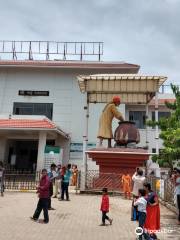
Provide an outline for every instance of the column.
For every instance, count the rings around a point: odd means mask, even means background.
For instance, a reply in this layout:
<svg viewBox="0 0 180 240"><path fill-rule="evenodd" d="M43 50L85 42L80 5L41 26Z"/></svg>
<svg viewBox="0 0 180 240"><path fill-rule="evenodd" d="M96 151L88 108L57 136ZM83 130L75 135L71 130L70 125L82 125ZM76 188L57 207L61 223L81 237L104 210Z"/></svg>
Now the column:
<svg viewBox="0 0 180 240"><path fill-rule="evenodd" d="M156 146L156 154L159 154L159 129L158 125L156 125L155 132ZM156 92L155 99L155 120L157 123L159 119L158 118L158 107L159 109L158 100L158 92Z"/></svg>
<svg viewBox="0 0 180 240"><path fill-rule="evenodd" d="M38 150L37 165L37 166L36 170L38 171L42 170L42 169L44 166L44 152L46 144L46 139L47 133L43 131L40 131L39 134Z"/></svg>

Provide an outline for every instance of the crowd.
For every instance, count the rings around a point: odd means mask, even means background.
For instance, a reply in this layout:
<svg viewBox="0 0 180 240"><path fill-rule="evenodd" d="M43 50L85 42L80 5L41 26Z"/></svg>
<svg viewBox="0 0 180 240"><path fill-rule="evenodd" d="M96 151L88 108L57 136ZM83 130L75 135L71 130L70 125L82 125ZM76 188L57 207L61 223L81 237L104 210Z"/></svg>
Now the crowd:
<svg viewBox="0 0 180 240"><path fill-rule="evenodd" d="M139 236L139 239L146 239L148 240L157 239L156 232L160 230L160 211L158 195L151 188L151 184L147 182L147 180L142 170L138 168L131 178L130 174L127 172L124 173L121 178L123 190L125 198L132 199L131 212L131 221L139 221L139 226L142 230L142 235ZM44 168L41 173L42 174L39 183L37 187L37 192L39 199L35 212L31 218L33 221L37 221L41 223L48 223L49 219L48 210L55 210L51 205L51 197L56 198L60 201L70 201L69 194L69 185L77 186L78 178L78 169L76 165L71 166L71 163L66 166L51 164L49 172ZM102 222L99 226L106 226L105 221L107 220L111 226L113 221L107 214L109 211L109 202L108 189L103 187L102 193L102 197L100 209L102 213ZM171 176L171 179L175 187L175 201L179 209L178 222L180 225L180 170L175 168ZM3 164L4 163L0 162L0 188L1 194L3 197L4 187L3 181L4 175L4 169ZM44 220L40 221L38 219L43 209L44 216Z"/></svg>
<svg viewBox="0 0 180 240"><path fill-rule="evenodd" d="M158 197L156 193L152 191L150 183L148 183L143 173L143 170L137 168L136 172L134 174L131 179L129 174L126 172L122 177L123 190L125 195L125 198L131 198L131 191L132 181L133 183L132 195L133 197L132 203L131 220L133 221L137 221L139 222L139 226L142 230L142 235L139 236L139 239L146 239L150 240L153 239L157 239L156 232L160 230L160 211Z"/></svg>
<svg viewBox="0 0 180 240"><path fill-rule="evenodd" d="M51 198L58 198L59 201L63 201L65 200L64 196L66 196L66 201L70 201L69 196L69 186L70 184L74 186L78 185L77 184L78 176L78 169L76 165L71 166L71 163L66 166L62 166L60 165L56 166L55 164L51 164L50 170L43 169L41 173L42 175L38 186L37 187L37 191L39 198L39 200L35 211L33 217L30 218L34 221L38 221L40 215L42 210L43 210L44 216L44 220L38 222L43 223L48 223L49 219L48 210L55 210L51 205Z"/></svg>

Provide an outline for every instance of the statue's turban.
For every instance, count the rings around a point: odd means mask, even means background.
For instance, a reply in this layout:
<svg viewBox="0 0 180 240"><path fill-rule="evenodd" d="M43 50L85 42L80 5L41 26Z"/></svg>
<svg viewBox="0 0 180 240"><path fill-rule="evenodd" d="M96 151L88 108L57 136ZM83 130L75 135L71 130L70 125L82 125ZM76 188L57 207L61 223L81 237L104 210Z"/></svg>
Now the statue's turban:
<svg viewBox="0 0 180 240"><path fill-rule="evenodd" d="M121 101L120 97L118 96L114 96L112 100L114 103L120 103Z"/></svg>

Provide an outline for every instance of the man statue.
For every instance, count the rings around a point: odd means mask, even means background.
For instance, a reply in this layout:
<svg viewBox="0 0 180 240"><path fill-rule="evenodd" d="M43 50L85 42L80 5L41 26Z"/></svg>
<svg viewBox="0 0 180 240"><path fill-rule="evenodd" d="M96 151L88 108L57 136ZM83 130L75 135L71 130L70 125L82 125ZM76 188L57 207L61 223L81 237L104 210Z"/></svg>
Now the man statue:
<svg viewBox="0 0 180 240"><path fill-rule="evenodd" d="M100 115L99 125L99 129L97 138L101 139L100 140L99 146L101 147L102 145L103 139L108 139L108 147L111 148L111 139L113 138L112 129L112 121L114 117L121 121L124 121L124 119L122 115L117 109L116 107L120 105L120 97L118 96L114 96L111 102L107 104L106 105L102 112L101 117Z"/></svg>

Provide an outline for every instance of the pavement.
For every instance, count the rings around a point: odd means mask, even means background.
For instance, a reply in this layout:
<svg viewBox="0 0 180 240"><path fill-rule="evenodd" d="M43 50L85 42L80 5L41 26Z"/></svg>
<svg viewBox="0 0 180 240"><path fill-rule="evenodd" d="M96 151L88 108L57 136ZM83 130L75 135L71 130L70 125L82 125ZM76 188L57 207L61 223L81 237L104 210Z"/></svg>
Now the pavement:
<svg viewBox="0 0 180 240"><path fill-rule="evenodd" d="M100 206L101 196L97 195L83 195L72 193L70 195L71 201L59 201L56 199L52 199L52 206L57 210L49 211L50 222L47 224L42 224L30 221L29 217L32 216L37 204L38 199L36 193L16 192L6 192L4 197L0 197L0 240L70 240L111 240L109 239L118 240L131 240L136 239L135 228L139 225L135 222L130 221L130 213L131 201L126 200L119 196L114 196L110 197L110 211L109 216L113 218L113 222L112 226L108 225L104 227L100 227L101 219L101 213L99 210ZM176 215L165 207L161 205L161 228L162 232L158 235L161 240L171 239L176 240L180 240L180 226L177 225Z"/></svg>

